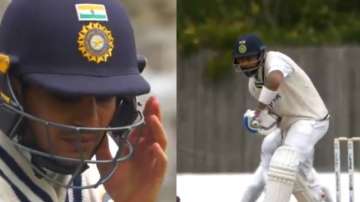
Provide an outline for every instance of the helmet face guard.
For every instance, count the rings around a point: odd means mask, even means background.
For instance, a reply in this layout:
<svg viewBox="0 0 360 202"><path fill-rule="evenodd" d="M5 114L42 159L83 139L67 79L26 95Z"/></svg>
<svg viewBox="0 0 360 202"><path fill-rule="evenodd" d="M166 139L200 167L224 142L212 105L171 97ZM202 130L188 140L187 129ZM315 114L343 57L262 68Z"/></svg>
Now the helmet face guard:
<svg viewBox="0 0 360 202"><path fill-rule="evenodd" d="M255 65L251 67L247 67L245 68L240 64L239 60L243 58L252 57L250 56L245 56L237 57L233 58L233 67L236 73L237 72L241 72L245 74L245 76L250 77L254 76L257 72L261 65L263 64L264 60L264 51L262 51L257 57L257 61Z"/></svg>
<svg viewBox="0 0 360 202"><path fill-rule="evenodd" d="M11 85L10 78L6 74L3 85L9 96L6 100L7 95L1 92L0 107L0 112L1 116L11 117L11 121L6 127L2 124L1 128L8 136L14 146L25 153L29 153L31 157L31 165L36 174L59 186L75 189L83 189L94 188L109 180L116 170L120 162L128 160L132 155L134 151L134 146L129 139L130 132L135 128L144 125L144 117L141 111L136 108L138 104L135 97L119 98L118 103L118 108L109 127L103 128L81 127L48 121L26 112L18 101ZM46 132L43 137L47 139L49 148L56 143L50 138L49 129L54 128L64 131L75 139L74 144L79 154L77 158L64 156L56 154L52 151L44 151L38 147L35 142L31 143L23 142L21 132L22 128L26 122L32 122L43 125ZM74 182L75 178L88 168L88 164L102 165L103 164L111 164L111 169L104 175L99 178L95 184L83 186L74 186ZM92 160L101 143L106 140L106 136L111 138L117 146L116 150L111 159L99 160ZM85 134L96 134L98 137L95 145L90 154L85 154L82 148L81 138ZM46 170L65 175L71 175L70 180L65 182L48 174Z"/></svg>

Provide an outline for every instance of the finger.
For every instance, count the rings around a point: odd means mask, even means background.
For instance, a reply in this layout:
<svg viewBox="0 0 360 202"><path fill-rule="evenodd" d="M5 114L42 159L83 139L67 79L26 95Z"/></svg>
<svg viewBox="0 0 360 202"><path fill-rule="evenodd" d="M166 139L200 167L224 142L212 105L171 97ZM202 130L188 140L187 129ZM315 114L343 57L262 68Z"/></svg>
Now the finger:
<svg viewBox="0 0 360 202"><path fill-rule="evenodd" d="M161 121L161 116L159 103L156 97L152 96L147 100L144 110L143 114L144 113L145 122L146 124L149 120L149 117L152 115L156 115ZM146 136L148 130L144 129L143 125L142 127L139 127L132 131L132 132L129 137L130 140L133 144L136 143L139 137Z"/></svg>
<svg viewBox="0 0 360 202"><path fill-rule="evenodd" d="M97 151L96 152L96 159L99 160L108 160L112 158L111 153L109 148L107 136L105 136L100 144L100 145ZM97 164L97 166L101 175L102 175L106 174L109 169L111 169L111 164Z"/></svg>
<svg viewBox="0 0 360 202"><path fill-rule="evenodd" d="M106 134L105 136L102 140L98 149L96 152L96 158L100 160L111 159L111 155L108 143L108 138Z"/></svg>
<svg viewBox="0 0 360 202"><path fill-rule="evenodd" d="M155 96L151 96L147 101L145 105L144 112L144 114L145 118L151 116L151 115L155 115L160 119L158 120L162 120L162 119L160 111L160 104L158 100Z"/></svg>
<svg viewBox="0 0 360 202"><path fill-rule="evenodd" d="M166 172L168 161L166 153L164 151L158 143L154 143L152 146L152 151L155 159L154 170L153 172L155 177L158 182L162 182Z"/></svg>
<svg viewBox="0 0 360 202"><path fill-rule="evenodd" d="M160 145L158 143L154 143L153 146L154 156L155 156L157 160L157 164L159 168L166 168L167 166L167 164L168 160L167 155Z"/></svg>
<svg viewBox="0 0 360 202"><path fill-rule="evenodd" d="M167 146L167 139L165 131L163 126L157 116L153 115L149 118L148 124L146 126L147 130L149 131L146 137L145 135L144 137L148 143L152 144L152 143L156 142L160 145L163 150L166 150Z"/></svg>
<svg viewBox="0 0 360 202"><path fill-rule="evenodd" d="M141 142L138 148L137 157L134 157L133 159L139 162L143 162L141 164L146 166L148 170L149 169L153 169L157 167L158 166L158 162L160 162L161 165L165 163L165 166L167 161L167 156L165 152L163 150L161 146L157 143L152 143L151 145L147 144L149 143ZM142 152L138 152L140 151L140 146Z"/></svg>
<svg viewBox="0 0 360 202"><path fill-rule="evenodd" d="M146 131L144 130L144 126L140 126L134 129L133 130L130 134L128 138L129 138L129 141L133 144L134 144L138 143L139 139L143 137L144 136L145 136Z"/></svg>

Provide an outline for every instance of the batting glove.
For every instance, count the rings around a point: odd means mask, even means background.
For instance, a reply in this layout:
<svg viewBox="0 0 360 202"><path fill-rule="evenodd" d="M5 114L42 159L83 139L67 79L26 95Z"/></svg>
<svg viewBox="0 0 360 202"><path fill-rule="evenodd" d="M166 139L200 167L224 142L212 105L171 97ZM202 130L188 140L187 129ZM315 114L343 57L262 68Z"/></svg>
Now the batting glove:
<svg viewBox="0 0 360 202"><path fill-rule="evenodd" d="M243 117L243 124L244 128L248 130L250 133L255 134L258 132L260 125L258 120L256 120L255 111L253 110L248 109L244 114Z"/></svg>

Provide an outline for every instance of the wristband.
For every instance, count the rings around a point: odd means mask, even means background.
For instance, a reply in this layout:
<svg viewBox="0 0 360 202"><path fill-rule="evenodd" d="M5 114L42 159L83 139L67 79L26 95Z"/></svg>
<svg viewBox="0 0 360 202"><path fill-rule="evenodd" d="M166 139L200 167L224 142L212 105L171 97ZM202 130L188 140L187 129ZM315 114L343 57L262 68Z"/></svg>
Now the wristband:
<svg viewBox="0 0 360 202"><path fill-rule="evenodd" d="M269 105L274 98L275 98L278 93L277 91L273 91L269 89L265 86L263 86L259 97L258 100L260 102L266 105Z"/></svg>

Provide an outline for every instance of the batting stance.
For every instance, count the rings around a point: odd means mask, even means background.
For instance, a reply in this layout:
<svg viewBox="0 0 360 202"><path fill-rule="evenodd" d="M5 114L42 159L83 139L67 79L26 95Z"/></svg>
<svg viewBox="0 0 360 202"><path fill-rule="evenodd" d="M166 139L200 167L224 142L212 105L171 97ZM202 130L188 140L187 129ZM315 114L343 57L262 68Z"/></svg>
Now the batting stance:
<svg viewBox="0 0 360 202"><path fill-rule="evenodd" d="M276 125L266 130L261 129L254 133L251 129L250 134L263 135L265 136L262 143L261 148L261 159L260 163L252 177L252 180L242 196L241 202L256 202L260 195L264 192L266 177L268 170L271 158L276 149L281 146L282 140L281 131ZM308 185L308 189L313 192L314 195L323 198L325 202L333 202L329 190L325 187L321 186L319 182L317 172L313 168L310 173L306 177L306 181ZM248 121L248 117L252 114L248 113L244 113L244 124ZM298 190L294 189L292 193L296 193Z"/></svg>
<svg viewBox="0 0 360 202"><path fill-rule="evenodd" d="M39 0L35 2L24 0L13 0L5 12L0 29L0 188L0 201L43 202L92 202L105 201L95 188L103 185L108 195L116 202L155 202L165 175L167 160L165 152L167 142L166 135L161 121L159 103L155 97L150 97L142 110L137 97L150 91L150 85L140 74L144 66L143 59L138 58L132 27L125 10L119 2L114 0L93 0L79 1ZM89 166L99 171L99 177L88 173ZM114 150L110 150L109 143L114 144Z"/></svg>
<svg viewBox="0 0 360 202"><path fill-rule="evenodd" d="M282 53L274 51L266 51L265 47L259 38L254 35L245 35L238 38L233 49L233 63L236 70L244 73L249 79L249 89L251 94L254 94L258 101L253 116L249 116L248 127L255 131L269 126L268 119L269 114L275 114L280 118L279 127L281 131L282 143L276 150L272 156L267 174L265 186L265 202L288 202L292 193L296 190L294 194L299 201L320 201L322 196L317 196L308 190L308 186L306 180L310 174L312 169L312 161L315 144L326 134L329 126L329 115L326 107L319 94L310 79L302 69L290 58Z"/></svg>

